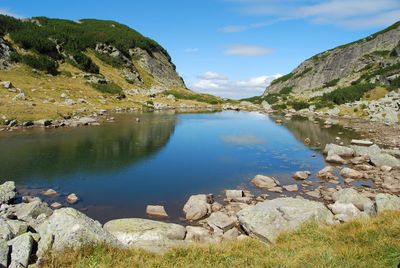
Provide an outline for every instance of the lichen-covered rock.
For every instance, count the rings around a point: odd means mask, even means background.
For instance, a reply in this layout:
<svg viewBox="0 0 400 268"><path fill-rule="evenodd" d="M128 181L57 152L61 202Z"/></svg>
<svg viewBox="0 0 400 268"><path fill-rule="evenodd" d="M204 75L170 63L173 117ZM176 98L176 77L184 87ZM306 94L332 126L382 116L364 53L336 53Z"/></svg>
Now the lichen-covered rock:
<svg viewBox="0 0 400 268"><path fill-rule="evenodd" d="M206 243L213 242L212 235L210 231L210 230L207 229L199 226L186 226L186 231L187 231L185 239L187 241L198 242L202 243Z"/></svg>
<svg viewBox="0 0 400 268"><path fill-rule="evenodd" d="M313 220L324 223L333 223L333 214L325 207L323 203L297 198L279 198L272 200L259 203L255 206L244 209L238 212L238 218L241 225L247 233L254 235L263 240L269 242L274 242L278 235L282 232L296 229L301 226L304 222Z"/></svg>
<svg viewBox="0 0 400 268"><path fill-rule="evenodd" d="M229 217L229 216L221 212L215 212L211 214L207 220L208 225L215 230L215 228L218 228L222 230L222 231L226 231L232 228L236 223L236 218Z"/></svg>
<svg viewBox="0 0 400 268"><path fill-rule="evenodd" d="M14 198L15 198L16 193L16 189L15 184L13 181L8 181L0 185L0 205L4 203L8 203L9 202Z"/></svg>
<svg viewBox="0 0 400 268"><path fill-rule="evenodd" d="M0 238L0 267L7 267L9 259L9 247L6 240Z"/></svg>
<svg viewBox="0 0 400 268"><path fill-rule="evenodd" d="M400 167L400 160L393 156L389 154L384 153L380 153L378 154L374 154L370 155L370 159L373 164L378 167L384 166L395 167Z"/></svg>
<svg viewBox="0 0 400 268"><path fill-rule="evenodd" d="M163 248L165 244L165 249L172 245L175 245L174 241L180 241L184 240L186 232L185 227L177 224L167 223L145 219L133 218L128 219L119 219L110 221L104 224L104 229L110 233L124 245L132 247L137 247L151 250L156 252ZM152 242L156 248L151 249Z"/></svg>
<svg viewBox="0 0 400 268"><path fill-rule="evenodd" d="M0 217L0 239L6 240L7 241L13 238L14 236L13 231L9 224L6 221L6 220Z"/></svg>
<svg viewBox="0 0 400 268"><path fill-rule="evenodd" d="M44 214L48 216L52 214L53 211L48 207L48 204L39 200L35 200L35 201L28 203L24 203L18 204L13 208L18 219L23 220L36 219L39 215Z"/></svg>
<svg viewBox="0 0 400 268"><path fill-rule="evenodd" d="M380 213L386 210L400 210L400 197L394 195L383 193L378 193L375 198L377 213Z"/></svg>
<svg viewBox="0 0 400 268"><path fill-rule="evenodd" d="M31 235L31 233L26 233L24 234L19 236L8 242L8 245L11 246L11 262L10 267L28 267L30 257L32 250L34 240L33 239Z"/></svg>
<svg viewBox="0 0 400 268"><path fill-rule="evenodd" d="M356 207L351 203L344 203L336 202L333 204L328 205L328 206L335 215L335 219L336 219L342 222L345 222L352 219L360 216L362 212Z"/></svg>
<svg viewBox="0 0 400 268"><path fill-rule="evenodd" d="M368 215L373 217L376 213L375 209L374 204L371 200L355 190L356 189L350 188L345 188L347 189L342 189L334 193L333 193L332 197L335 202L346 204L351 203L361 211L363 211Z"/></svg>
<svg viewBox="0 0 400 268"><path fill-rule="evenodd" d="M105 243L117 245L119 244L118 242L110 233L103 229L100 223L88 217L82 213L72 208L64 208L57 210L44 222L37 228L41 237L52 236L54 239L52 245L52 249L58 251L68 248L78 248L84 245L91 245Z"/></svg>

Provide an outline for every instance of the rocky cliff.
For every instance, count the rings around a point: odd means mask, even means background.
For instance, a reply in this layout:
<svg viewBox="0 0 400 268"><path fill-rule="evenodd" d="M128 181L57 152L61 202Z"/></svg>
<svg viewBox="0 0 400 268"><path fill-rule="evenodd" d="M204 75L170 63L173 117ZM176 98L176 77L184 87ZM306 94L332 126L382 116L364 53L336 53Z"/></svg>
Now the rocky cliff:
<svg viewBox="0 0 400 268"><path fill-rule="evenodd" d="M384 83L389 84L391 80L384 79L392 75L395 70L385 73L386 77L376 77L375 73L381 75L377 70L400 63L400 22L398 22L388 28L365 38L327 51L316 55L302 63L290 73L273 81L263 94L272 93L279 93L283 88L294 93L324 91L329 91L329 88L334 88L346 86L356 83L361 79L373 79L377 78L383 80Z"/></svg>

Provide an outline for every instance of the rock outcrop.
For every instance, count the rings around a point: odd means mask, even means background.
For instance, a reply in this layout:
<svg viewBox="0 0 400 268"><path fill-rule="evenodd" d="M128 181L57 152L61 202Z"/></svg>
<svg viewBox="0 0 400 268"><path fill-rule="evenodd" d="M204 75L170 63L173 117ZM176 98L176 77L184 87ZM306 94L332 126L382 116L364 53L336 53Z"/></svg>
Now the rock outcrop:
<svg viewBox="0 0 400 268"><path fill-rule="evenodd" d="M394 62L398 62L398 57L397 52L400 45L400 22L397 23L382 31L360 40L349 44L340 46L316 55L302 63L289 74L272 82L263 94L280 92L283 88L291 88L294 93L299 93L307 90L311 91L332 85L349 85L351 81L357 80L371 65L378 63L383 67ZM382 55L386 52L393 56L388 58Z"/></svg>

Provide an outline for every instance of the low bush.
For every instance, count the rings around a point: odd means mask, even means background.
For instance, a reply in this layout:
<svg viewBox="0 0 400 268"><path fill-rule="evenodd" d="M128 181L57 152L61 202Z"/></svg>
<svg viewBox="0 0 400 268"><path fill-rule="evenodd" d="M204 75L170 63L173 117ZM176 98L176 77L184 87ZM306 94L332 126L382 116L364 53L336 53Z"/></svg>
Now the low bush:
<svg viewBox="0 0 400 268"><path fill-rule="evenodd" d="M299 110L305 109L309 107L311 105L308 102L304 101L292 101L289 103L292 107L292 108L296 110L296 111Z"/></svg>
<svg viewBox="0 0 400 268"><path fill-rule="evenodd" d="M51 58L47 56L39 55L32 55L26 54L28 55L22 55L20 59L20 61L21 61L31 67L38 70L44 71L51 74L57 74L58 64L58 63Z"/></svg>
<svg viewBox="0 0 400 268"><path fill-rule="evenodd" d="M353 102L361 99L364 94L374 88L376 88L374 84L367 83L365 84L358 84L343 88L340 88L328 93L326 93L320 98L324 102L328 102L330 101L338 105L350 102Z"/></svg>
<svg viewBox="0 0 400 268"><path fill-rule="evenodd" d="M328 82L327 81L324 85L324 87L331 87L336 86L340 79L335 79L333 80L332 80Z"/></svg>
<svg viewBox="0 0 400 268"><path fill-rule="evenodd" d="M98 58L107 64L108 64L116 68L121 68L123 67L125 63L124 62L121 58L117 57L113 57L109 55L96 52L95 54L97 58Z"/></svg>
<svg viewBox="0 0 400 268"><path fill-rule="evenodd" d="M170 90L165 92L164 94L167 95L172 95L177 99L181 99L190 100L207 103L212 104L220 104L224 102L219 98L212 95L195 93L189 90L183 89L180 90Z"/></svg>
<svg viewBox="0 0 400 268"><path fill-rule="evenodd" d="M121 87L116 84L112 82L109 82L105 84L96 84L92 83L92 86L97 90L102 93L111 94L120 94L120 96L123 92Z"/></svg>
<svg viewBox="0 0 400 268"><path fill-rule="evenodd" d="M73 57L72 64L82 70L89 73L93 73L98 74L99 72L99 67L92 61L90 57L87 56L83 53L79 51L74 51L76 52L72 52L69 54Z"/></svg>
<svg viewBox="0 0 400 268"><path fill-rule="evenodd" d="M293 86L287 86L289 87L284 87L279 93L283 95L288 95L292 92L293 88Z"/></svg>
<svg viewBox="0 0 400 268"><path fill-rule="evenodd" d="M287 105L284 103L280 104L276 104L272 105L272 109L275 110L283 110L287 108Z"/></svg>

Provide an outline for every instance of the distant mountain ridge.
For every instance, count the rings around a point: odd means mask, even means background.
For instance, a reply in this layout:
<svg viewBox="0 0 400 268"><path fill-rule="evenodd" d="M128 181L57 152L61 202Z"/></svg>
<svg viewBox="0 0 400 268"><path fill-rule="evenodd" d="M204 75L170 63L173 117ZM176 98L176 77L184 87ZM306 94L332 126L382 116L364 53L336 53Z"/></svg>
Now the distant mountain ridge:
<svg viewBox="0 0 400 268"><path fill-rule="evenodd" d="M325 92L340 87L350 86L362 82L374 82L378 81L386 85L390 85L391 81L390 76L398 73L400 69L399 62L400 64L400 21L391 26L366 38L320 53L303 62L290 73L275 80L265 90L264 95L281 92L282 90L293 92L294 94L303 93L307 93L311 95L319 95L318 91Z"/></svg>

